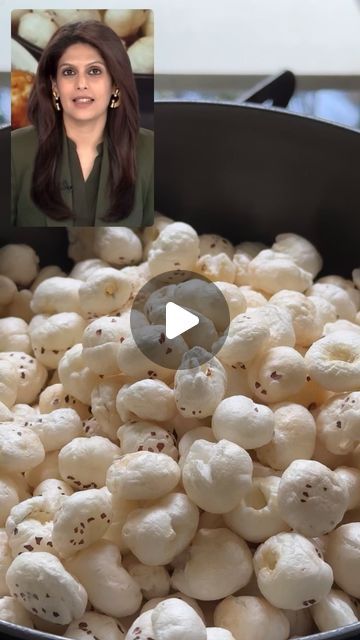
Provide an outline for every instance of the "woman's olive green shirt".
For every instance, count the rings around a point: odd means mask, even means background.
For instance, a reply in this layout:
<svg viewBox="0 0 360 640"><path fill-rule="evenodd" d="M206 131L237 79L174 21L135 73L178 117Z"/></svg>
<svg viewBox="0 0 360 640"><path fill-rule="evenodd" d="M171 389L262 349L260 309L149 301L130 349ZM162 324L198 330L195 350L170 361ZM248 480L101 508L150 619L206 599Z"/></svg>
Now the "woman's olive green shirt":
<svg viewBox="0 0 360 640"><path fill-rule="evenodd" d="M51 218L36 206L31 197L32 175L38 143L37 131L31 126L13 131L11 135L12 189L12 202L11 221L12 225L24 227L121 226L136 228L153 225L154 216L154 132L140 128L137 143L137 174L133 209L126 218L117 222L105 222L102 218L109 207L108 188L109 166L108 147L106 138L97 148L98 153L91 172L86 181L84 180L75 143L67 137L64 130L60 171L60 190L64 202L74 213L74 218L59 221Z"/></svg>

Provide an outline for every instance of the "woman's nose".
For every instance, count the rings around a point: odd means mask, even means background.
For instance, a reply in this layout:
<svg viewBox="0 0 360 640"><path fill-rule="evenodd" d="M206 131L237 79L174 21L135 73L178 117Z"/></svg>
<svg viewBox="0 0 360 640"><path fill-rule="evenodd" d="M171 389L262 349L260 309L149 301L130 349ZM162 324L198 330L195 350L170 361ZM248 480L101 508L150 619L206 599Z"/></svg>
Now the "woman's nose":
<svg viewBox="0 0 360 640"><path fill-rule="evenodd" d="M79 73L77 77L77 88L80 90L86 89L87 87L87 83L86 74L84 73Z"/></svg>

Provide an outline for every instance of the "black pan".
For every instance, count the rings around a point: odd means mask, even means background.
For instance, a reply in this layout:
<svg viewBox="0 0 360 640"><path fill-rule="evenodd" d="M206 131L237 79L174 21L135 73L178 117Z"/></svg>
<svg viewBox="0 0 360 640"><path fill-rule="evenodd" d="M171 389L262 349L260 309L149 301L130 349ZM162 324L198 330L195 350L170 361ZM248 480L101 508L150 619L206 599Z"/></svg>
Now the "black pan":
<svg viewBox="0 0 360 640"><path fill-rule="evenodd" d="M188 222L200 232L217 232L236 242L243 240L261 240L270 244L277 233L291 231L304 235L316 244L325 260L324 273L335 273L350 277L352 268L360 266L360 182L359 178L360 132L307 117L294 115L279 109L269 110L258 106L197 103L164 103L156 103L155 112L156 147L155 154L156 170L155 177L156 209L176 219ZM1 242L27 241L38 251L43 265L58 262L65 267L69 263L66 257L66 235L62 229L36 230L2 228ZM0 622L0 640L20 639L27 640L54 640L55 636L31 631ZM360 638L360 623L337 630L308 636L308 640L340 640ZM4 153L7 132L0 131L0 150L4 177L7 170ZM2 216L5 190L0 191Z"/></svg>

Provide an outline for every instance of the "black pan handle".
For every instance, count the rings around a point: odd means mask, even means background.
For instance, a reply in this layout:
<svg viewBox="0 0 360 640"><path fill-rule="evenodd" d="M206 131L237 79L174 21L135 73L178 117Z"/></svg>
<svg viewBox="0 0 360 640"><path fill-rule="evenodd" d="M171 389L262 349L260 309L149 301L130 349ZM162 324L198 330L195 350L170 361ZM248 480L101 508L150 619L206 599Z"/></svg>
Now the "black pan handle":
<svg viewBox="0 0 360 640"><path fill-rule="evenodd" d="M277 75L268 77L261 81L251 89L243 94L242 98L244 103L245 102L261 104L268 101L272 102L271 106L285 108L287 105L294 92L296 84L295 75L290 71L287 70Z"/></svg>

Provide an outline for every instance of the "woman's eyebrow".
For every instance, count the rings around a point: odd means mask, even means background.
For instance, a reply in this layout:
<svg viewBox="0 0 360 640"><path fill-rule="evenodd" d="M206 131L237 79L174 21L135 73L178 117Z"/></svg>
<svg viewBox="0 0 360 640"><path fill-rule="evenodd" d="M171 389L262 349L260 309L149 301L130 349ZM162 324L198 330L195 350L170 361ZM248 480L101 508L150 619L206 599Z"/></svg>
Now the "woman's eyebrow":
<svg viewBox="0 0 360 640"><path fill-rule="evenodd" d="M96 60L88 63L86 63L86 66L89 66L95 64L100 64L104 66L105 63L104 62L99 60ZM60 67L65 66L75 66L76 68L76 64L69 62L65 62L59 65Z"/></svg>

